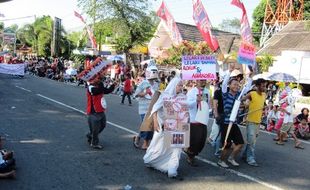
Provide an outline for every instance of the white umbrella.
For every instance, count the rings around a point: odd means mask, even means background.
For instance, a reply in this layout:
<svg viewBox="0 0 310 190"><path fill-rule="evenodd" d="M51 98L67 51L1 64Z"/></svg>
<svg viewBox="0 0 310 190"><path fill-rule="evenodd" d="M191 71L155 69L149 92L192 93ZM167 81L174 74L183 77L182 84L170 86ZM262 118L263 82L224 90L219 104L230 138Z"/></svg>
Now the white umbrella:
<svg viewBox="0 0 310 190"><path fill-rule="evenodd" d="M73 68L70 68L66 70L66 74L69 75L77 75L77 70Z"/></svg>
<svg viewBox="0 0 310 190"><path fill-rule="evenodd" d="M256 80L260 78L263 79L268 80L268 78L269 74L267 73L262 73L258 74L254 76L253 75L253 80Z"/></svg>

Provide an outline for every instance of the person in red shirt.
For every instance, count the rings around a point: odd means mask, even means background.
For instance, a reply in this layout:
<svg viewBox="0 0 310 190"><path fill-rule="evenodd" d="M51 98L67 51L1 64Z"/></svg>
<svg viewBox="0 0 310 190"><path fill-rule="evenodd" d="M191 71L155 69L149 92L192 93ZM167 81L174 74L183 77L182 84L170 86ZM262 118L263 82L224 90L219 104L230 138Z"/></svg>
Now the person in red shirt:
<svg viewBox="0 0 310 190"><path fill-rule="evenodd" d="M102 78L99 74L92 82L88 83L87 88L87 113L89 128L89 132L86 136L88 142L92 148L96 149L100 149L104 148L99 144L99 135L103 130L106 126L106 117L105 113L106 109L106 104L104 98L104 94L108 94L112 92L114 90L115 84L111 84L111 86L109 87L105 87L102 82Z"/></svg>
<svg viewBox="0 0 310 190"><path fill-rule="evenodd" d="M130 107L132 105L131 101L132 85L131 80L131 76L132 75L129 74L125 75L125 79L122 98L121 104L124 104L125 96L127 96L129 104Z"/></svg>

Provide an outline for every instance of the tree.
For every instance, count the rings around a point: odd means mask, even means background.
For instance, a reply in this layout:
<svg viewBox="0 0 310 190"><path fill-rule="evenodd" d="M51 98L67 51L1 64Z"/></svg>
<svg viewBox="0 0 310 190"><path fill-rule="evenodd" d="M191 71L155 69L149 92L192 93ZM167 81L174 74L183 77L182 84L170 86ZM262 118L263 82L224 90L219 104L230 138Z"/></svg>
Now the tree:
<svg viewBox="0 0 310 190"><path fill-rule="evenodd" d="M78 31L80 32L75 32L69 33L66 37L71 43L71 47L72 49L77 48L81 48L85 46L87 42L86 35L86 33L82 31Z"/></svg>
<svg viewBox="0 0 310 190"><path fill-rule="evenodd" d="M262 0L259 4L255 9L252 16L253 17L252 32L257 35L254 35L254 39L258 42L259 42L260 36L262 29L264 21L265 11L267 0ZM304 20L310 20L310 1L304 1ZM269 0L270 3L273 10L274 12L276 8L276 0Z"/></svg>
<svg viewBox="0 0 310 190"><path fill-rule="evenodd" d="M106 25L110 26L105 32L106 35L113 35L114 41L117 50L126 53L128 53L130 49L137 45L143 44L149 40L153 35L156 27L152 16L149 10L149 4L147 0L121 0L123 1L115 0L99 0L95 1L91 0L78 0L80 7L94 20L100 20L96 25L99 30L103 28L99 25ZM98 42L99 33L102 35L102 33L95 31L95 35Z"/></svg>
<svg viewBox="0 0 310 190"><path fill-rule="evenodd" d="M222 21L219 25L219 29L224 31L236 33L240 33L240 25L241 27L240 20L237 18L235 18L231 19L227 18L223 20Z"/></svg>
<svg viewBox="0 0 310 190"><path fill-rule="evenodd" d="M39 56L50 56L51 52L52 37L53 27L53 19L49 16L43 16L38 18L33 22L35 23L25 25L21 28L17 30L17 37L21 43L21 44L25 44L31 46ZM59 43L60 45L61 56L69 57L70 52L69 51L72 42L65 37L65 32L62 26L61 31L61 35Z"/></svg>
<svg viewBox="0 0 310 190"><path fill-rule="evenodd" d="M258 65L260 73L261 72L268 72L269 67L272 66L272 65L274 61L274 60L273 56L268 54L264 54L262 57L258 57L256 60L256 61Z"/></svg>
<svg viewBox="0 0 310 190"><path fill-rule="evenodd" d="M180 45L176 46L173 46L166 51L166 55L167 54L164 58L160 58L156 59L156 62L159 64L172 66L181 67L181 62L183 54L184 55L206 55L211 54L211 51L207 43L205 42L201 42L197 43L193 42L183 41Z"/></svg>

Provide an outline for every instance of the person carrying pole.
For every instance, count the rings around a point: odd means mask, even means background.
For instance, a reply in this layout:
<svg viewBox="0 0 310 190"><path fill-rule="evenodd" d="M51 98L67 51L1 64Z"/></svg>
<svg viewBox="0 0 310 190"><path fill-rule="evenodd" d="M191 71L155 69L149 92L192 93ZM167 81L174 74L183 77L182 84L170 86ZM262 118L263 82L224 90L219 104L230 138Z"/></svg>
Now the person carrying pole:
<svg viewBox="0 0 310 190"><path fill-rule="evenodd" d="M224 112L224 117L223 122L221 125L221 137L222 141L223 149L221 156L217 164L224 168L229 168L225 160L229 162L234 166L240 166L235 160L236 157L239 153L243 146L244 142L242 134L237 124L235 123L242 96L251 88L252 80L249 78L247 83L240 93L239 88L239 81L235 78L230 78L230 74L234 69L232 65L229 74L225 76L222 84L222 88ZM232 143L235 145L231 154L228 155L229 151L228 149L231 147ZM228 156L230 157L227 159Z"/></svg>

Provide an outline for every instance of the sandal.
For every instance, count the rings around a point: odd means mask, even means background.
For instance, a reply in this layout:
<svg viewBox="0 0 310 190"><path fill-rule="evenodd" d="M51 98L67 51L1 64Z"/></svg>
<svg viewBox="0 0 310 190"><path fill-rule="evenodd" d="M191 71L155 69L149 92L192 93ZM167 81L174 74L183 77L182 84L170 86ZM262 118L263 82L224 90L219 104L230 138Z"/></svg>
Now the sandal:
<svg viewBox="0 0 310 190"><path fill-rule="evenodd" d="M304 149L304 147L300 145L302 144L300 143L299 143L295 145L295 148L300 149Z"/></svg>
<svg viewBox="0 0 310 190"><path fill-rule="evenodd" d="M194 160L194 158L187 158L186 160L189 165L193 167L198 167L198 165Z"/></svg>
<svg viewBox="0 0 310 190"><path fill-rule="evenodd" d="M138 149L140 148L138 143L136 141L138 137L136 136L134 136L133 139L133 146Z"/></svg>
<svg viewBox="0 0 310 190"><path fill-rule="evenodd" d="M278 145L284 145L284 143L283 142L279 142L279 141L275 143Z"/></svg>
<svg viewBox="0 0 310 190"><path fill-rule="evenodd" d="M281 139L277 138L272 139L275 141L279 141Z"/></svg>

